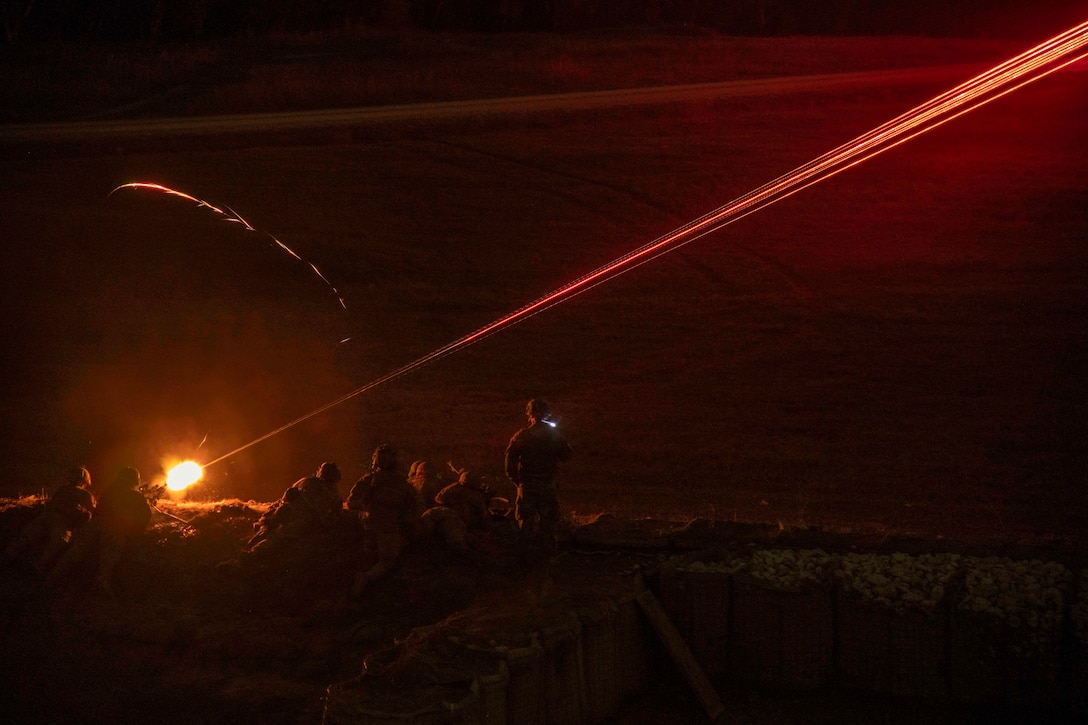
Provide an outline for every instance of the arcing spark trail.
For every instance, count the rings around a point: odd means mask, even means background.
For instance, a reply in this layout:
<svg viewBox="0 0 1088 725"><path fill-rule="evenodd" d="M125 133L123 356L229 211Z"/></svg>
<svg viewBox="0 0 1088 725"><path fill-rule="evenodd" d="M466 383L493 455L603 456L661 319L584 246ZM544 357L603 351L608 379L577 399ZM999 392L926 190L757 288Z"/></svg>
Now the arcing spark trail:
<svg viewBox="0 0 1088 725"><path fill-rule="evenodd" d="M1086 21L955 87L867 133L651 242L624 255L465 336L427 354L316 409L206 464L213 465L372 389L440 359L529 318L721 228L743 217L852 167L1088 56L1088 25Z"/></svg>
<svg viewBox="0 0 1088 725"><path fill-rule="evenodd" d="M208 202L181 191L157 183L143 182L130 182L117 187L110 192L111 195L122 189L147 190L155 191L187 200L194 203L199 207L205 208L220 216L227 222L240 224L247 232L255 232L259 231L230 207L222 208L213 205ZM329 288L336 297L341 308L346 310L347 306L340 293L314 264L304 259L292 249L271 234L263 233L282 250L293 258L307 267Z"/></svg>

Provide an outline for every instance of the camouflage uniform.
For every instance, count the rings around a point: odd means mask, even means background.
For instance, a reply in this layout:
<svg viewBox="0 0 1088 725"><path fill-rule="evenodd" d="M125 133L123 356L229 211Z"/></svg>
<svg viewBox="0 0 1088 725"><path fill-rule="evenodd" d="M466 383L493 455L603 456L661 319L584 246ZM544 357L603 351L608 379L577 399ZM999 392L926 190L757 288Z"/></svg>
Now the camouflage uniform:
<svg viewBox="0 0 1088 725"><path fill-rule="evenodd" d="M254 526L256 532L247 545L250 550L254 550L274 540L293 540L318 532L328 530L339 523L344 508L337 486L342 476L335 463L325 462L317 470L316 474L299 479L286 490L280 500L274 503Z"/></svg>
<svg viewBox="0 0 1088 725"><path fill-rule="evenodd" d="M79 467L70 472L68 480L54 491L47 501L41 513L27 525L6 552L10 557L19 557L27 550L39 552L34 557L34 565L40 571L46 571L54 560L64 549L76 531L90 520L95 506L95 500L89 489L91 482L90 472L85 468Z"/></svg>
<svg viewBox="0 0 1088 725"><path fill-rule="evenodd" d="M129 540L145 531L151 519L152 508L140 488L140 473L134 468L124 468L103 493L88 524L78 531L78 535L73 537L72 545L60 559L49 575L48 583L57 584L64 580L76 566L96 556L97 584L102 591L111 592L113 573Z"/></svg>
<svg viewBox="0 0 1088 725"><path fill-rule="evenodd" d="M471 530L485 529L491 520L489 503L493 493L479 477L466 471L462 473L458 481L442 489L436 496L436 506L428 509L423 516L426 526L437 534L442 541L456 551L463 552L467 550L466 537Z"/></svg>
<svg viewBox="0 0 1088 725"><path fill-rule="evenodd" d="M510 440L505 453L505 473L517 489L515 516L520 532L520 540L525 553L554 553L560 511L554 479L560 462L569 460L573 451L549 419L551 413L546 403L532 399L527 405L526 412L530 425L516 433Z"/></svg>
<svg viewBox="0 0 1088 725"><path fill-rule="evenodd" d="M389 574L409 542L417 535L422 506L418 492L396 468L396 454L391 447L382 445L373 453L372 472L363 476L351 490L347 504L349 509L358 513L363 524L367 550L376 556L377 562L370 570L357 576L352 589L353 598L359 596L368 584Z"/></svg>
<svg viewBox="0 0 1088 725"><path fill-rule="evenodd" d="M408 480L419 493L422 501L423 509L429 508L435 505L435 497L444 486L443 481L437 477L429 474L427 460L414 461L409 470Z"/></svg>
<svg viewBox="0 0 1088 725"><path fill-rule="evenodd" d="M113 572L122 555L125 545L134 537L144 532L151 520L152 508L140 489L140 474L135 468L127 468L122 471L111 486L104 491L96 509L92 521L96 521L101 531L98 582L99 587L107 592L111 590Z"/></svg>

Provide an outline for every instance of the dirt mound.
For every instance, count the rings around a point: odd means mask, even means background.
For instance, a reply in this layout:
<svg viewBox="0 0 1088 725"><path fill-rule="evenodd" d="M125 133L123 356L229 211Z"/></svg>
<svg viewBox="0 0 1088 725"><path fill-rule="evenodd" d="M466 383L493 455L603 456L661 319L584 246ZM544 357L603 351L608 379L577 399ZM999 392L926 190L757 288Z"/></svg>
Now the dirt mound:
<svg viewBox="0 0 1088 725"><path fill-rule="evenodd" d="M513 525L501 525L473 539L471 557L422 542L410 548L397 571L355 603L347 597L353 574L369 564L357 531L333 530L322 540L266 556L244 555L243 545L265 505L229 500L195 510L166 507L146 534L131 545L119 566L112 596L95 590L89 573L51 589L30 565L8 558L4 560L1 614L5 657L3 703L16 721L47 720L79 711L91 721L319 722L357 719L363 710L404 713L412 704L464 702L478 708L488 704L479 691L515 653L534 650L549 636L560 643L571 622L594 622L616 611L617 601L657 577L663 566L771 548L823 547L828 551L896 551L975 550L954 542L891 537L866 541L847 534L703 520L671 522L602 515L583 522L568 521L559 558L530 569L517 558ZM0 505L0 546L5 547L38 509L34 498ZM1059 555L1073 567L1082 561L1072 550L1037 545L1034 554ZM698 706L673 700L664 709Z"/></svg>

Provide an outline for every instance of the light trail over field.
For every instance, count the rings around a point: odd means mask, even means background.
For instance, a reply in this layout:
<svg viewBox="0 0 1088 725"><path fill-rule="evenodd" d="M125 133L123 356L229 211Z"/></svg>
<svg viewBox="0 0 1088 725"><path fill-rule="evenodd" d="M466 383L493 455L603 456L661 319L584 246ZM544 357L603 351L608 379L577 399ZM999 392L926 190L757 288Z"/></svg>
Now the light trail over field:
<svg viewBox="0 0 1088 725"><path fill-rule="evenodd" d="M536 114L556 111L589 110L744 97L856 88L878 83L886 87L957 77L978 69L978 64L959 65L777 77L592 91L581 91L532 95L311 110L182 117L39 123L0 124L0 140L19 141L76 141L100 138L147 138L197 136L221 133L257 133L331 128L444 119L453 120L500 114Z"/></svg>
<svg viewBox="0 0 1088 725"><path fill-rule="evenodd" d="M194 203L199 207L206 208L222 217L224 221L240 224L247 232L259 232L252 225L239 214L229 207L221 208L187 193L157 183L145 182L132 182L118 186L109 193L111 195L123 189L144 190L150 190L181 198ZM271 234L262 232L266 236L281 249L297 261L308 267L332 292L336 297L341 308L346 310L347 306L342 296L316 265L304 259L292 249Z"/></svg>
<svg viewBox="0 0 1088 725"><path fill-rule="evenodd" d="M436 361L536 315L696 240L750 214L842 172L1088 56L1088 25L1086 21L978 75L808 163L594 270L473 332L431 352L348 393L206 464L211 466L381 385Z"/></svg>

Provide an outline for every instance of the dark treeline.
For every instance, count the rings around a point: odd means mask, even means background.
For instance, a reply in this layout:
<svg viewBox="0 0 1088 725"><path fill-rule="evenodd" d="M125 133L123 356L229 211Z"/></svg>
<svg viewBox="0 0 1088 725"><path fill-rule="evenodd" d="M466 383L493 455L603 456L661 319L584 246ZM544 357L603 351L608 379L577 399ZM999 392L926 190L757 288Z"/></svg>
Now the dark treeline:
<svg viewBox="0 0 1088 725"><path fill-rule="evenodd" d="M1082 0L871 0L0 0L7 44L49 41L182 41L280 33L305 33L369 28L402 30L494 32L571 32L641 26L689 26L734 35L759 36L818 34L849 35L911 34L967 37L987 35L1024 36L1061 28L1063 18L1074 24L1083 13Z"/></svg>

